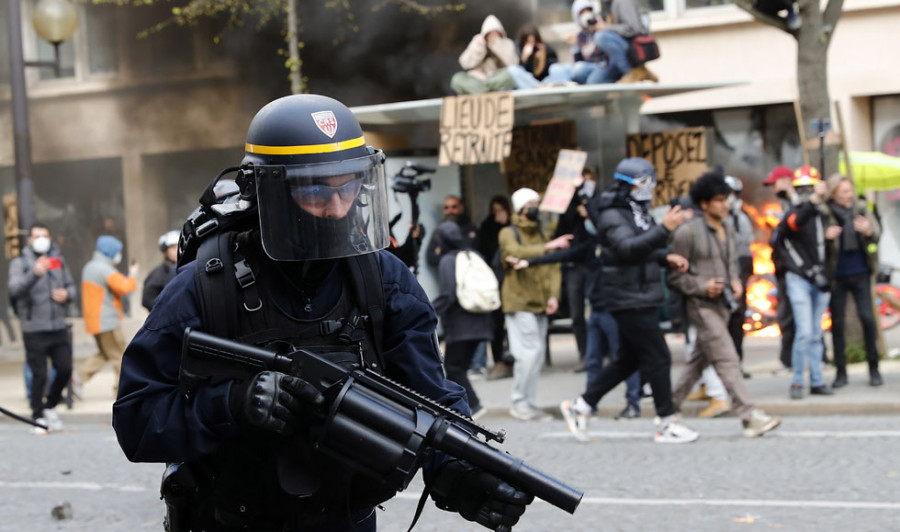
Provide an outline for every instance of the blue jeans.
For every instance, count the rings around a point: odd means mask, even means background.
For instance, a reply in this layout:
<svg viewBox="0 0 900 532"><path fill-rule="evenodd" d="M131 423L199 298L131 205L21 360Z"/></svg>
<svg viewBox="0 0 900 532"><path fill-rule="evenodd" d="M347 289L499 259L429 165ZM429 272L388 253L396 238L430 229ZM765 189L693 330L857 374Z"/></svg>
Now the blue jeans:
<svg viewBox="0 0 900 532"><path fill-rule="evenodd" d="M585 84L590 76L596 71L601 68L600 64L592 62L580 61L573 63L555 63L549 66L548 75L543 81L544 85L555 82L568 82L573 81L581 84Z"/></svg>
<svg viewBox="0 0 900 532"><path fill-rule="evenodd" d="M540 81L536 78L521 65L512 65L507 67L507 70L514 80L516 89L531 89L539 87Z"/></svg>
<svg viewBox="0 0 900 532"><path fill-rule="evenodd" d="M484 341L479 343L471 362L470 369L478 370L486 367L487 359L487 346L488 342Z"/></svg>
<svg viewBox="0 0 900 532"><path fill-rule="evenodd" d="M808 360L810 376L810 386L815 387L824 385L821 367L823 352L821 321L823 315L828 306L830 294L820 290L803 277L789 271L785 276L787 291L794 319L795 333L792 348L792 368L793 372L792 385L802 385L804 381L803 374Z"/></svg>
<svg viewBox="0 0 900 532"><path fill-rule="evenodd" d="M628 58L629 42L622 36L611 31L601 31L594 34L595 44L608 56L609 60L606 65L599 65L588 77L584 83L589 84L614 83L633 68Z"/></svg>
<svg viewBox="0 0 900 532"><path fill-rule="evenodd" d="M612 361L620 357L618 327L616 321L609 312L592 309L586 324L586 346L585 363L589 389L593 380L597 378L604 364L603 360L605 355L609 354ZM625 396L627 403L639 408L640 394L640 377L638 371L634 373L626 379L626 389Z"/></svg>

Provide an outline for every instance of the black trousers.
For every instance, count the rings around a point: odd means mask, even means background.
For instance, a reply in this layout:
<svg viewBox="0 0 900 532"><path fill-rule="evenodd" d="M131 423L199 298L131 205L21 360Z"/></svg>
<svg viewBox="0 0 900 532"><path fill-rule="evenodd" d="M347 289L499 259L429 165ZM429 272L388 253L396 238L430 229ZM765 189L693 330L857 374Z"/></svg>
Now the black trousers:
<svg viewBox="0 0 900 532"><path fill-rule="evenodd" d="M506 337L505 324L505 315L500 307L491 313L491 317L493 332L493 338L490 343L491 347L491 354L494 365L505 363L512 365L512 357L508 355L505 346Z"/></svg>
<svg viewBox="0 0 900 532"><path fill-rule="evenodd" d="M656 414L662 417L674 414L670 371L671 365L671 355L662 332L659 327L656 308L640 309L615 311L611 313L618 324L620 347L620 356L602 368L596 378L591 380L591 386L582 396L589 405L596 406L605 394L610 391L636 371L639 371L642 382L651 383Z"/></svg>
<svg viewBox="0 0 900 532"><path fill-rule="evenodd" d="M878 356L876 338L876 327L871 296L871 281L868 273L859 275L836 277L834 281L830 305L832 317L832 336L835 366L842 372L846 371L845 313L848 293L853 295L857 310L857 314L862 326L867 360L870 368L877 369L878 365Z"/></svg>
<svg viewBox="0 0 900 532"><path fill-rule="evenodd" d="M781 333L781 341L780 360L785 368L792 368L792 349L795 330L793 315L791 308L790 302L787 296L787 289L784 275L777 276L777 288L778 292L777 303L777 320Z"/></svg>
<svg viewBox="0 0 900 532"><path fill-rule="evenodd" d="M743 294L738 300L738 309L729 316L728 328L740 360L743 361L743 341L745 332L743 328L747 306L747 301L746 290L749 279L753 272L753 261L752 257L738 257L740 279L743 290Z"/></svg>
<svg viewBox="0 0 900 532"><path fill-rule="evenodd" d="M481 341L479 340L468 340L459 342L447 343L444 355L444 360L447 379L457 383L465 389L467 396L469 405L472 412L476 411L480 406L480 401L469 380L467 374L476 350Z"/></svg>
<svg viewBox="0 0 900 532"><path fill-rule="evenodd" d="M34 420L42 416L42 410L46 408L54 408L59 402L63 391L69 383L72 373L72 347L68 330L63 330L28 333L23 333L23 339L26 355L26 362L31 370L32 376L30 395L30 404ZM45 402L44 397L47 379L47 362L48 358L56 371L56 376L51 384Z"/></svg>
<svg viewBox="0 0 900 532"><path fill-rule="evenodd" d="M586 351L586 325L585 312L586 308L585 301L586 295L585 290L587 274L587 270L585 266L581 264L574 264L563 267L562 273L565 279L568 311L572 322L573 333L575 337L580 359L584 359Z"/></svg>

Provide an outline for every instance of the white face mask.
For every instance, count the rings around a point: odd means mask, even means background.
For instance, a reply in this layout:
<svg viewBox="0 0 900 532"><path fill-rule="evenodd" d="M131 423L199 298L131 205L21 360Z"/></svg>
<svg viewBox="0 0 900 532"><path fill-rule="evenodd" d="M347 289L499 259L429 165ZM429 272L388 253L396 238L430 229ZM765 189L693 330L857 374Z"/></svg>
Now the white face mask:
<svg viewBox="0 0 900 532"><path fill-rule="evenodd" d="M122 256L121 252L120 252L116 254L112 259L113 264L119 264L122 260Z"/></svg>
<svg viewBox="0 0 900 532"><path fill-rule="evenodd" d="M633 184L635 186L630 193L631 197L636 201L651 201L653 198L653 191L656 184L655 176L649 175L634 179Z"/></svg>
<svg viewBox="0 0 900 532"><path fill-rule="evenodd" d="M41 236L34 239L31 246L35 253L39 255L43 255L47 253L50 249L51 245L51 240L47 237Z"/></svg>

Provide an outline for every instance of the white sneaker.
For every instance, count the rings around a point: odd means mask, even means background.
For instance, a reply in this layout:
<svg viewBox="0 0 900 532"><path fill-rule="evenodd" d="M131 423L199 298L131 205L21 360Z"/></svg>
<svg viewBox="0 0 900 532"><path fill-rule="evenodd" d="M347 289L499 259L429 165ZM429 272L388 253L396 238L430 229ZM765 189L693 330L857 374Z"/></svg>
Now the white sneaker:
<svg viewBox="0 0 900 532"><path fill-rule="evenodd" d="M758 437L778 427L781 423L781 419L767 415L764 411L757 409L753 411L749 420L744 422L743 436L749 438Z"/></svg>
<svg viewBox="0 0 900 532"><path fill-rule="evenodd" d="M523 402L524 403L518 403L513 405L509 412L511 416L522 421L538 421L543 422L552 420L552 416L541 410L528 404Z"/></svg>
<svg viewBox="0 0 900 532"><path fill-rule="evenodd" d="M31 426L30 433L36 435L46 435L50 432L48 430L37 426ZM44 426L48 426L48 421L44 418L36 418L34 422Z"/></svg>
<svg viewBox="0 0 900 532"><path fill-rule="evenodd" d="M565 400L560 403L559 407L569 431L580 441L585 442L589 442L590 438L587 433L588 421L589 415L579 411L575 407L575 403L570 400Z"/></svg>
<svg viewBox="0 0 900 532"><path fill-rule="evenodd" d="M655 443L688 443L698 440L699 433L677 422L678 421L674 419L666 425L658 428L655 437Z"/></svg>
<svg viewBox="0 0 900 532"><path fill-rule="evenodd" d="M48 429L52 432L63 431L64 425L59 416L55 408L48 409L43 409L43 418L46 419Z"/></svg>

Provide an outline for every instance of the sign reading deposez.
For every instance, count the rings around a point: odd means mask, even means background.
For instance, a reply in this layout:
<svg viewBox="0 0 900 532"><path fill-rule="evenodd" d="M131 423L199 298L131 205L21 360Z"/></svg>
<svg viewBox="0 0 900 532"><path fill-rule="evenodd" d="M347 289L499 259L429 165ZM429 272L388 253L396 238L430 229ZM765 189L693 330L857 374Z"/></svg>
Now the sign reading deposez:
<svg viewBox="0 0 900 532"><path fill-rule="evenodd" d="M477 164L499 162L509 156L511 150L514 115L513 97L511 92L495 92L477 95L470 95L444 98L441 111L439 165L444 166L454 164Z"/></svg>
<svg viewBox="0 0 900 532"><path fill-rule="evenodd" d="M654 191L653 206L664 204L670 200L687 194L691 183L708 169L707 129L703 127L688 128L652 133L627 135L627 152L629 157L641 157L651 162L656 168L658 184Z"/></svg>

